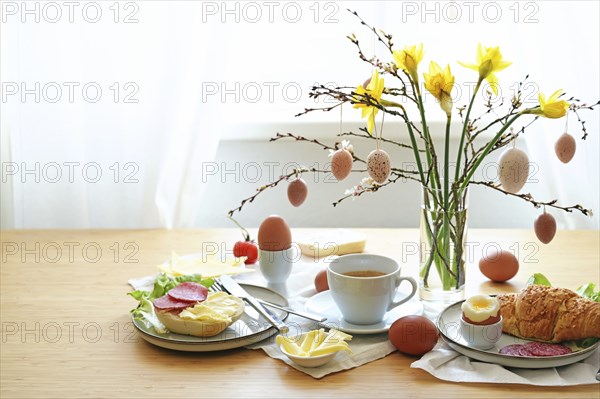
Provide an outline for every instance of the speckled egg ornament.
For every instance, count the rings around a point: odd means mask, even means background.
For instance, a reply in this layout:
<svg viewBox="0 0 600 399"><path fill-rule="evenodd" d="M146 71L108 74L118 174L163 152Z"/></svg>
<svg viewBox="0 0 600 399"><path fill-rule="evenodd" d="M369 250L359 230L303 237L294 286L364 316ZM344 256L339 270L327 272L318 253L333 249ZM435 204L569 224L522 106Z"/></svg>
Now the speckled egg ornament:
<svg viewBox="0 0 600 399"><path fill-rule="evenodd" d="M501 154L499 161L499 178L502 188L506 191L515 194L521 190L527 181L529 173L529 160L527 154L522 150L513 147L508 149Z"/></svg>
<svg viewBox="0 0 600 399"><path fill-rule="evenodd" d="M561 162L566 164L571 161L575 154L576 150L576 143L575 138L571 135L565 131L558 139L555 144L555 152L558 158Z"/></svg>
<svg viewBox="0 0 600 399"><path fill-rule="evenodd" d="M331 161L331 170L334 177L339 181L344 180L350 173L352 168L353 158L351 154L348 150L344 149L339 149L333 153Z"/></svg>
<svg viewBox="0 0 600 399"><path fill-rule="evenodd" d="M376 182L380 184L384 183L388 178L390 174L391 170L391 160L387 152L381 149L377 149L372 151L369 155L367 159L367 168L369 176Z"/></svg>

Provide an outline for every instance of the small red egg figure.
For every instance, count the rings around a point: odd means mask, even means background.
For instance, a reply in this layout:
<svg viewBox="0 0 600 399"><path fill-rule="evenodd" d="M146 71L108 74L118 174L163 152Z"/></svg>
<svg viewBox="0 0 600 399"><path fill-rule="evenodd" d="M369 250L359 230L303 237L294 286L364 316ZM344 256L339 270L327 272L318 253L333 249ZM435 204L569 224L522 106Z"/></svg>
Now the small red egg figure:
<svg viewBox="0 0 600 399"><path fill-rule="evenodd" d="M290 182L288 186L287 193L289 201L294 207L299 207L304 202L307 197L308 192L308 188L306 183L302 178L297 178Z"/></svg>

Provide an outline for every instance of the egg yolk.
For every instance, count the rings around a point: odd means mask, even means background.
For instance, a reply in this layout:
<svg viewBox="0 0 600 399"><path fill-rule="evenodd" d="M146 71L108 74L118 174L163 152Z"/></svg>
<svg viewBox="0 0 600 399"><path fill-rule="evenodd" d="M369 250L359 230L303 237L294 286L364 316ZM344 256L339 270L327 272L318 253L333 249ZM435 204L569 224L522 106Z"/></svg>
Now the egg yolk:
<svg viewBox="0 0 600 399"><path fill-rule="evenodd" d="M498 300L495 298L484 295L477 295L468 299L462 304L461 309L463 313L463 319L467 322L474 324L492 324L500 320L500 313L499 315L500 306Z"/></svg>

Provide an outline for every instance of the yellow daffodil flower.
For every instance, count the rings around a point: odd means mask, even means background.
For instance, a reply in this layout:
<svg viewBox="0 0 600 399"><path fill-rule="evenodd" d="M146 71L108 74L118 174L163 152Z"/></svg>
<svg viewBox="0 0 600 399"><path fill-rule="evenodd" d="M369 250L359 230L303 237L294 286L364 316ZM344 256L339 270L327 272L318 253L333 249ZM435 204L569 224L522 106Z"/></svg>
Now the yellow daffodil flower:
<svg viewBox="0 0 600 399"><path fill-rule="evenodd" d="M477 56L477 63L475 64L464 63L459 61L459 64L465 67L475 70L479 72L479 82L481 82L485 79L487 80L494 94L498 95L498 80L495 73L501 71L512 64L510 62L502 59L499 47L485 47L478 43Z"/></svg>
<svg viewBox="0 0 600 399"><path fill-rule="evenodd" d="M407 46L402 50L393 51L393 55L397 68L406 71L411 77L415 83L418 82L418 65L423 58L424 53L423 48L423 44L418 45Z"/></svg>
<svg viewBox="0 0 600 399"><path fill-rule="evenodd" d="M445 111L447 115L451 114L453 102L452 100L451 93L456 78L451 73L449 64L444 70L432 60L429 67L429 73L424 73L425 84L425 88L439 101L441 108Z"/></svg>
<svg viewBox="0 0 600 399"><path fill-rule="evenodd" d="M367 129L370 135L373 130L375 123L375 117L379 110L378 108L370 105L357 102L364 99L363 96L368 93L372 100L379 102L381 99L384 87L384 79L380 77L377 69L374 69L372 76L366 88L361 85L359 85L355 91L358 96L355 96L357 103L354 104L354 108L362 108L362 118L368 117L367 125Z"/></svg>
<svg viewBox="0 0 600 399"><path fill-rule="evenodd" d="M569 108L569 103L564 100L559 100L559 98L562 94L562 89L559 89L552 94L547 100L545 96L542 92L538 92L538 97L540 105L541 114L548 118L560 118L566 115Z"/></svg>

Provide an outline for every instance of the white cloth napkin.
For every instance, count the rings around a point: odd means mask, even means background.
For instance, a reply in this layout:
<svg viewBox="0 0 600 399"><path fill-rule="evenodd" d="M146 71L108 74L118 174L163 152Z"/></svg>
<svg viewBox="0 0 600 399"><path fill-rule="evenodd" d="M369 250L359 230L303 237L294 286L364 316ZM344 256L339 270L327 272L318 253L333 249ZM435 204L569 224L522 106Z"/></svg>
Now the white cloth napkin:
<svg viewBox="0 0 600 399"><path fill-rule="evenodd" d="M448 381L459 382L505 383L518 384L525 384L545 386L566 386L598 383L595 377L600 365L600 349L583 361L563 367L540 369L530 369L510 368L474 360L460 354L452 349L445 343L440 341L436 347L420 359L411 364L411 368L419 368L428 372L437 378Z"/></svg>

